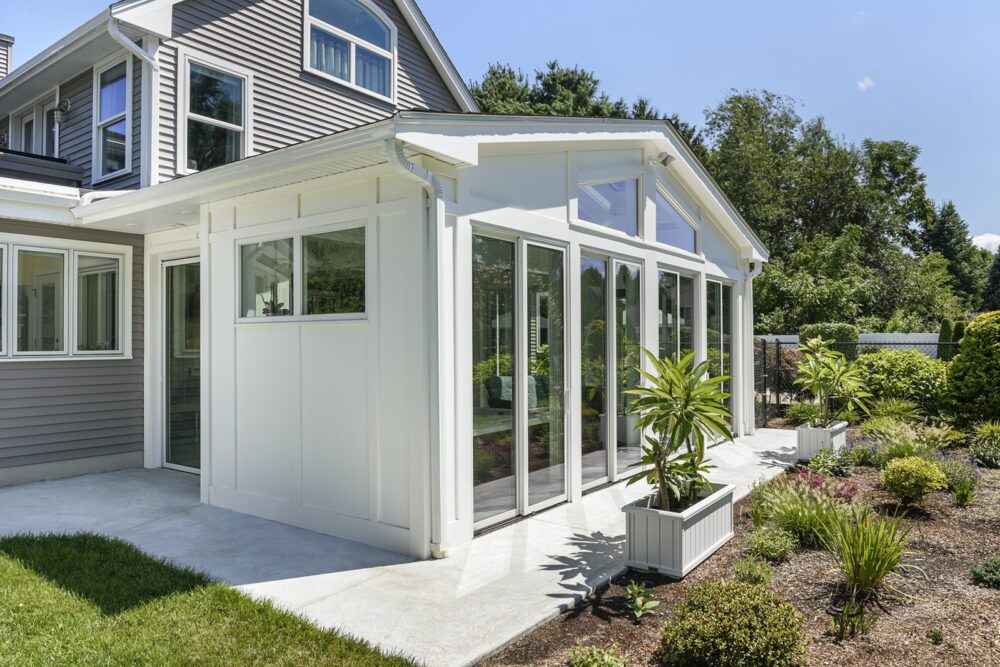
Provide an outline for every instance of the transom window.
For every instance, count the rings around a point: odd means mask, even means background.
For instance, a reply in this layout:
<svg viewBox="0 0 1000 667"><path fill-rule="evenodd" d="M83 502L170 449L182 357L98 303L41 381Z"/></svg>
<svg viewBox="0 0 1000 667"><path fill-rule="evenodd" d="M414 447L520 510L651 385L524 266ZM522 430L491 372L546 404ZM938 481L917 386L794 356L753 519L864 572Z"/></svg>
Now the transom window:
<svg viewBox="0 0 1000 667"><path fill-rule="evenodd" d="M360 317L366 312L366 243L364 226L346 229L242 244L239 248L240 274L240 319L327 316Z"/></svg>
<svg viewBox="0 0 1000 667"><path fill-rule="evenodd" d="M131 171L131 140L130 121L131 99L131 67L130 58L95 71L95 137L94 180L108 178Z"/></svg>
<svg viewBox="0 0 1000 667"><path fill-rule="evenodd" d="M638 178L617 181L589 184L583 184L578 187L578 218L583 221L614 229L632 236L638 236Z"/></svg>
<svg viewBox="0 0 1000 667"><path fill-rule="evenodd" d="M183 142L185 171L199 171L237 161L245 157L248 141L248 84L249 76L228 68L200 62L193 59L186 59L186 96L183 124L185 136Z"/></svg>
<svg viewBox="0 0 1000 667"><path fill-rule="evenodd" d="M658 191L656 197L656 241L693 253L697 253L697 230L663 194Z"/></svg>
<svg viewBox="0 0 1000 667"><path fill-rule="evenodd" d="M393 97L393 79L395 56L395 28L381 11L365 0L308 0L306 20L306 69L389 100Z"/></svg>

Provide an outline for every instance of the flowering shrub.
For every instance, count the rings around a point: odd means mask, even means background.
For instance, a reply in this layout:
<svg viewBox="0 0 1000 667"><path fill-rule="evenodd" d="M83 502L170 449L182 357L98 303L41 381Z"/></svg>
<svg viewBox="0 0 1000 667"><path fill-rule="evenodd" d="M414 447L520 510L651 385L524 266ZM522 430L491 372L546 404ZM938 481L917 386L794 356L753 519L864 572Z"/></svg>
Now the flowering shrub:
<svg viewBox="0 0 1000 667"><path fill-rule="evenodd" d="M837 479L824 474L814 472L808 469L803 469L791 477L788 483L794 487L801 489L811 489L836 499L851 502L859 492L859 486L853 482Z"/></svg>

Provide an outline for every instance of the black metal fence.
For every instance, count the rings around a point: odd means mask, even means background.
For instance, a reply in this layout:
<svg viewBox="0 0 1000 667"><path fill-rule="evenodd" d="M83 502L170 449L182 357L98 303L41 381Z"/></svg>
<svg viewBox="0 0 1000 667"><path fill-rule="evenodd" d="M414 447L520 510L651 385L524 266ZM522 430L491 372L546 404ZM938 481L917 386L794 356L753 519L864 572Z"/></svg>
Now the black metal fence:
<svg viewBox="0 0 1000 667"><path fill-rule="evenodd" d="M758 336L755 340L754 359L755 419L757 427L767 427L784 418L789 405L805 398L802 391L793 383L798 371L798 363L803 359L799 342ZM861 355L888 349L910 349L919 351L933 358L949 360L958 352L958 343L917 342L902 340L856 343L851 342L835 343L831 346L852 360Z"/></svg>

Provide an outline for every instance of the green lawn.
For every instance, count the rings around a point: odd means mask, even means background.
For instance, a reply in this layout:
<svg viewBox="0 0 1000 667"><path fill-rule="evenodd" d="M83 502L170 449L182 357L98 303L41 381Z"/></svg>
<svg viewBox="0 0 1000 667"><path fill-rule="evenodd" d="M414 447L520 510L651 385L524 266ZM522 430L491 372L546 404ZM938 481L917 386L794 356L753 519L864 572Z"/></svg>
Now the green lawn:
<svg viewBox="0 0 1000 667"><path fill-rule="evenodd" d="M315 628L302 619L246 597L227 585L216 583L199 574L147 556L128 543L90 534L22 536L0 539L0 665L357 665L400 666L412 664L404 659L384 656L364 643Z"/></svg>

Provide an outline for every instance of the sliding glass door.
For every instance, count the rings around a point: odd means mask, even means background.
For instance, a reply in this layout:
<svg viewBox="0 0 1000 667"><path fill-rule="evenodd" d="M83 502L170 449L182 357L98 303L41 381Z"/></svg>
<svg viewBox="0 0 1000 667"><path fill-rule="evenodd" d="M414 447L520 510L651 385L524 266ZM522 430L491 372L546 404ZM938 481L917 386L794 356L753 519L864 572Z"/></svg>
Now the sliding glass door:
<svg viewBox="0 0 1000 667"><path fill-rule="evenodd" d="M474 522L481 527L534 511L566 499L565 368L565 259L563 250L530 243L477 235L473 237L472 285L473 391L473 440Z"/></svg>
<svg viewBox="0 0 1000 667"><path fill-rule="evenodd" d="M659 274L658 293L659 307L659 354L661 358L671 358L679 360L694 350L694 279L673 272L661 270Z"/></svg>
<svg viewBox="0 0 1000 667"><path fill-rule="evenodd" d="M608 353L607 316L609 292L607 288L608 260L602 258L583 256L581 260L580 290L581 294L581 407L582 481L584 485L608 480L609 467L607 410L608 406Z"/></svg>
<svg viewBox="0 0 1000 667"><path fill-rule="evenodd" d="M166 466L192 472L198 471L201 462L200 437L200 265L195 259L178 262L164 263L163 268L164 300L163 356L164 372L164 461Z"/></svg>
<svg viewBox="0 0 1000 667"><path fill-rule="evenodd" d="M710 373L715 376L726 376L730 378L721 386L725 392L731 394L734 385L732 379L732 335L733 319L732 286L715 281L707 281L706 305L708 344L708 358L711 368ZM731 396L725 400L727 407L732 410L733 401Z"/></svg>
<svg viewBox="0 0 1000 667"><path fill-rule="evenodd" d="M635 399L626 392L640 384L640 376L637 368L642 362L641 337L641 273L638 265L616 261L615 276L615 317L616 391L616 417L617 469L620 476L631 465L641 459L641 432L637 425L639 417L628 412Z"/></svg>

